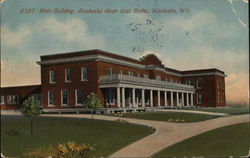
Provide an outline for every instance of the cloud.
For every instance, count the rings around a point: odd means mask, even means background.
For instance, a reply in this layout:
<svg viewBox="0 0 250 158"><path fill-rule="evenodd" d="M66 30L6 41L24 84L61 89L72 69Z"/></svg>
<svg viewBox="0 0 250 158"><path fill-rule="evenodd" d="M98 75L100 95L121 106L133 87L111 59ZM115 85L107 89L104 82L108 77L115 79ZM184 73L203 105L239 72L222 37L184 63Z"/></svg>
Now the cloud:
<svg viewBox="0 0 250 158"><path fill-rule="evenodd" d="M50 54L75 51L88 49L99 48L105 48L106 43L104 38L91 32L86 24L83 20L72 18L64 21L56 19L55 17L50 17L45 19L39 20L29 25L28 24L22 25L16 29L13 30L6 26L1 26L1 45L2 57L1 62L4 66L2 67L1 76L1 85L4 86L22 85L29 84L40 83L40 70L39 66L34 62L38 60L39 56L43 54Z"/></svg>

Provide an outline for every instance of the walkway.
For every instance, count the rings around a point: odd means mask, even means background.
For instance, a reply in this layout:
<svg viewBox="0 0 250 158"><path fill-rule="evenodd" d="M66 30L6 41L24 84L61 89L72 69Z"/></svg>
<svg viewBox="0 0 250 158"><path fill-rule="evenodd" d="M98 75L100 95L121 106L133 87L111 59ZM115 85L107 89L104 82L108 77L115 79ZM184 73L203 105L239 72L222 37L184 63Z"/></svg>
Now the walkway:
<svg viewBox="0 0 250 158"><path fill-rule="evenodd" d="M226 113L212 112L202 111L190 110L186 110L176 109L178 110L170 109L157 109L154 111L159 112L179 112L188 113L203 114L207 115L222 116L228 116L230 115Z"/></svg>
<svg viewBox="0 0 250 158"><path fill-rule="evenodd" d="M175 123L156 121L143 120L127 118L115 117L100 115L95 115L94 118L97 119L113 121L117 119L122 119L127 121L131 123L146 125L152 127L156 129L155 133L141 139L127 146L112 154L110 157L149 157L163 149L193 136L224 126L240 123L247 122L249 121L250 115L246 114L247 115L240 115L227 117L223 117L209 120L201 122L191 123ZM60 114L62 115L54 114L43 114L43 116L64 117L90 118L91 118L91 115L79 114Z"/></svg>

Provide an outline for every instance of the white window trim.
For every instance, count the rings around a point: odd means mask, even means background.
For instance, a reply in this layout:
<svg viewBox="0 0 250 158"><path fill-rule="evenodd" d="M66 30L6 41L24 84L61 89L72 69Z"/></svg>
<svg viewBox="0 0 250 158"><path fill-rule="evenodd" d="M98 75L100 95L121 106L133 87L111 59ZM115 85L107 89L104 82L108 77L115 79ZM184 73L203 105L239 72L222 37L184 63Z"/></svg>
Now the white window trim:
<svg viewBox="0 0 250 158"><path fill-rule="evenodd" d="M19 95L8 95L7 97L7 102L9 104L19 104ZM16 96L17 98L17 102L12 103L10 102L10 98L8 98L8 97L12 97L10 96Z"/></svg>
<svg viewBox="0 0 250 158"><path fill-rule="evenodd" d="M83 67L85 66L81 67L81 81L88 81L88 79L87 79L82 78L84 77L83 70L85 68L87 72L86 71L87 75L87 78L88 78L88 72L87 67Z"/></svg>
<svg viewBox="0 0 250 158"><path fill-rule="evenodd" d="M55 104L50 104L50 97L49 92L51 91L48 91L48 107L55 107ZM55 100L55 94L54 96L54 102ZM52 91L53 93L55 92L53 91Z"/></svg>
<svg viewBox="0 0 250 158"><path fill-rule="evenodd" d="M5 99L5 95L1 95L1 104L0 102L1 105L6 104Z"/></svg>
<svg viewBox="0 0 250 158"><path fill-rule="evenodd" d="M75 89L75 106L84 106L84 102L83 104L78 104L77 101L78 103L77 96L77 90L81 90L84 91L81 89Z"/></svg>
<svg viewBox="0 0 250 158"><path fill-rule="evenodd" d="M72 71L68 68L66 68L65 71L65 82L73 82L71 80L67 80L67 70L68 70ZM71 77L71 72L70 75Z"/></svg>
<svg viewBox="0 0 250 158"><path fill-rule="evenodd" d="M202 104L202 95L199 93L197 93L197 104ZM201 102L199 102L199 95L201 95Z"/></svg>
<svg viewBox="0 0 250 158"><path fill-rule="evenodd" d="M69 93L68 91L67 98L67 104L63 104L63 91L66 91L64 90L69 91L67 89L63 89L62 91L61 89L61 105L62 107L66 107L69 106Z"/></svg>
<svg viewBox="0 0 250 158"><path fill-rule="evenodd" d="M201 89L202 87L202 79L197 79L196 82L197 89ZM201 87L198 87L199 84L198 83L199 81L197 80L201 80Z"/></svg>
<svg viewBox="0 0 250 158"><path fill-rule="evenodd" d="M52 81L51 72L54 72L54 79L55 77L55 71L54 70L50 70L49 73L49 78L50 84L55 84L56 82L57 81Z"/></svg>

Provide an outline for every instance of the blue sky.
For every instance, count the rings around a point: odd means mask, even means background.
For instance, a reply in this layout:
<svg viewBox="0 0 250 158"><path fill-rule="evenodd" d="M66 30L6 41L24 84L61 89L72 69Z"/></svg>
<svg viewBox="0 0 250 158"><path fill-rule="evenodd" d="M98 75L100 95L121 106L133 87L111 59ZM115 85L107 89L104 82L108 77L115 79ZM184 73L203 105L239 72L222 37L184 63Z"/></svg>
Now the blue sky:
<svg viewBox="0 0 250 158"><path fill-rule="evenodd" d="M226 80L227 96L227 101L235 103L246 103L248 100L248 87L249 73L248 64L249 60L248 51L248 34L249 30L248 13L248 0L191 0L187 1L181 0L129 0L125 1L119 0L74 0L70 1L66 0L45 0L41 1L37 0L5 0L1 5L1 66L2 70L1 86L11 86L31 84L40 84L40 71L39 66L34 62L39 60L40 55L68 52L91 49L101 49L129 57L138 58L148 53L156 53L166 66L182 70L192 69L209 68L214 67L225 71L228 76ZM132 9L148 9L150 13L104 13L100 14L96 13L77 13L79 8L90 9ZM53 9L58 8L73 9L76 14L56 13L39 13L40 8ZM175 9L178 13L151 13L151 8L160 9ZM32 8L36 9L37 13L29 14L20 14L20 10L24 8ZM191 12L185 13L179 12L179 8L186 8Z"/></svg>

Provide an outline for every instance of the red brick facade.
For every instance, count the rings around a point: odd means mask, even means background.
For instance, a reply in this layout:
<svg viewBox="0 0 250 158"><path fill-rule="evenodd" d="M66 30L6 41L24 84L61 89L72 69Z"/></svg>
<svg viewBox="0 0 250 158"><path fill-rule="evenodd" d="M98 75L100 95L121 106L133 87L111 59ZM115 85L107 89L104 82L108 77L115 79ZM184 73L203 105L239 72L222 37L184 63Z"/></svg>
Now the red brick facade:
<svg viewBox="0 0 250 158"><path fill-rule="evenodd" d="M153 88L153 106L158 106L158 101L160 101L160 106L174 104L171 106L177 106L177 97L182 98L184 104L191 105L191 92L193 96L193 106L213 107L226 106L225 93L225 76L224 72L217 69L211 69L184 71L180 71L166 67L162 63L155 55L151 54L144 57L138 60L98 50L89 50L89 51L41 56L41 60L37 63L41 65L41 86L33 86L34 89L30 88L1 88L1 95L19 94L21 99L19 103L29 94L35 93L33 90L41 93L41 101L44 109L59 109L64 108L69 109L80 108L84 107L85 104L77 105L76 100L81 97L79 91L79 98L76 91L80 89L83 92L82 97L85 102L87 95L92 92L96 93L101 101L103 107L107 108L111 107L115 108L119 106L117 102L117 94L123 93L122 88L124 88L125 96L124 100L126 105L131 102L131 98L130 93L139 95L138 97L141 102L137 101L137 107L143 107L145 101L145 107L149 106L147 102L150 96L150 87L152 87L149 83L144 86L141 85L140 80L144 80L156 84ZM103 78L108 77L108 75L115 77L116 74L122 74L120 77L124 76L128 78L135 79L138 83L135 87L135 92L131 91L133 88L127 83L128 87L124 86L125 80L115 80L103 82ZM18 108L17 106L5 104L7 105L1 105L1 109L13 109ZM176 85L176 87L186 87L187 91L184 88L183 93L174 90L172 85ZM87 80L82 79L83 72L82 68L87 70ZM111 104L107 104L107 94L115 101ZM51 70L53 74L55 82L51 83L50 80ZM67 73L67 68L69 71L70 81L65 80ZM48 105L51 98L53 98L53 106ZM67 102L67 106L62 105L63 99ZM157 87L156 79L161 81ZM112 85L116 84L116 86L107 87L107 85ZM144 103L142 97L141 95L145 95ZM172 104L170 99L172 94L173 99ZM51 97L49 99L49 90L51 93ZM165 82L171 89L164 85ZM142 89L146 89L144 94ZM142 88L136 88L138 85ZM165 94L167 99L163 98ZM122 89L116 90L117 87ZM171 95L170 91L174 91ZM160 97L157 96L160 92ZM145 78L152 79L150 80L145 79ZM198 102L198 95L200 102ZM166 99L167 104L164 103ZM133 84L131 79L130 83ZM197 87L198 83L200 87ZM165 86L165 90L162 86ZM121 104L123 104L121 98Z"/></svg>

